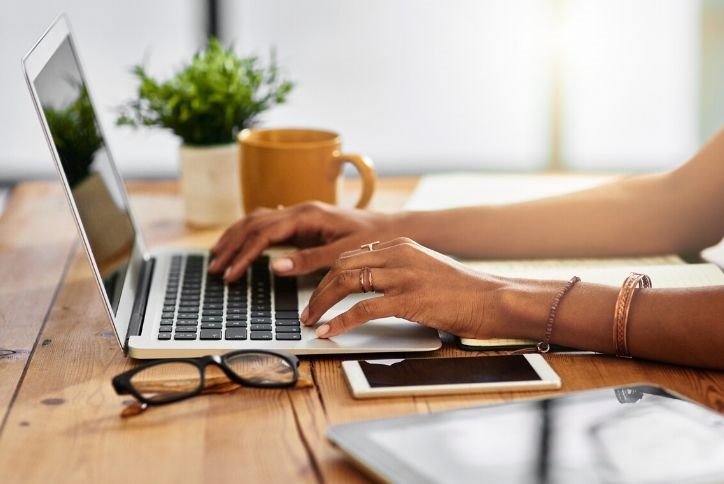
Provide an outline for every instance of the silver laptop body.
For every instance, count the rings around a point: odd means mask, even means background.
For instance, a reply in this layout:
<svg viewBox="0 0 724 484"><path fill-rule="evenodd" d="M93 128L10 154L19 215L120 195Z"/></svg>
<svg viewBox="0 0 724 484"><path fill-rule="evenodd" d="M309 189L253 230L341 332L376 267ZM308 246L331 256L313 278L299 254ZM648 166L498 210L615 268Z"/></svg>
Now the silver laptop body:
<svg viewBox="0 0 724 484"><path fill-rule="evenodd" d="M205 340L198 333L195 339L176 339L176 333L168 339L161 334L170 271L190 255L196 255L205 273L208 257L207 252L170 249L147 252L140 230L134 218L123 182L117 170L96 115L67 18L61 15L21 61L36 110L53 157L109 318L120 345L129 356L136 358L184 357L223 353L234 349L257 348L281 350L296 354L318 354L431 351L442 345L436 331L396 318L386 318L369 322L350 332L327 340L315 338L314 330L301 326L298 340L281 339L275 325L272 338L264 341L250 339L248 330L246 339L225 339L229 319L226 308L221 319L221 339ZM301 277L298 281L297 308L306 306L313 287L313 281ZM359 295L345 299L325 315L325 322L364 297ZM272 301L271 314L276 326L275 306ZM243 291L252 291L250 281Z"/></svg>

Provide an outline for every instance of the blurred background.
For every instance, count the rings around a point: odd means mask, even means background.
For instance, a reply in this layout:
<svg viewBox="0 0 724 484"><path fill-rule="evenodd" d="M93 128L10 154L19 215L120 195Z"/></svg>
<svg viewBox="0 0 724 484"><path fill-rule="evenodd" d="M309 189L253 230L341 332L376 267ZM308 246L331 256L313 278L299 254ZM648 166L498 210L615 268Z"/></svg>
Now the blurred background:
<svg viewBox="0 0 724 484"><path fill-rule="evenodd" d="M267 59L272 46L284 71L297 85L288 104L266 113L261 121L267 126L308 126L328 128L341 132L345 149L371 155L382 174L413 174L457 170L526 171L570 170L583 171L635 171L665 169L683 162L724 123L724 0L304 0L123 0L3 0L0 6L0 183L7 186L20 179L54 177L54 168L21 73L20 60L55 17L63 11L69 15L87 75L117 162L126 177L171 177L177 174L178 141L170 134L154 130L136 132L114 126L118 106L133 95L136 85L129 73L129 66L142 61L153 75L169 75L205 43L206 35L214 34L243 54L257 54Z"/></svg>

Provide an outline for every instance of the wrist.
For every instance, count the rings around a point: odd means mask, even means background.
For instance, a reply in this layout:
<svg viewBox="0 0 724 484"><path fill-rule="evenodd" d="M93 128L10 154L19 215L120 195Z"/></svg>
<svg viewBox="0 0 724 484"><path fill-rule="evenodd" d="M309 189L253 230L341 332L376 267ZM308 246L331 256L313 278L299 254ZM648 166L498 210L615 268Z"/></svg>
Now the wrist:
<svg viewBox="0 0 724 484"><path fill-rule="evenodd" d="M499 292L499 308L497 320L491 327L496 337L540 340L544 334L551 303L560 287L560 281L551 281L520 279L507 279L505 285Z"/></svg>
<svg viewBox="0 0 724 484"><path fill-rule="evenodd" d="M427 228L430 224L430 214L426 212L398 212L390 216L389 224L393 237L407 237L427 247L434 248L434 243L430 239Z"/></svg>

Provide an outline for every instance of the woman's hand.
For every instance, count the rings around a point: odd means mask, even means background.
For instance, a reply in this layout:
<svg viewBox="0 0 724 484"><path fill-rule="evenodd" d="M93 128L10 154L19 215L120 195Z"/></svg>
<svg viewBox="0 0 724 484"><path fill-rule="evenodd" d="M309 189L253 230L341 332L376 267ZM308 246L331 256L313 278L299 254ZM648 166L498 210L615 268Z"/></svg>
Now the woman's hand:
<svg viewBox="0 0 724 484"><path fill-rule="evenodd" d="M285 275L300 275L328 266L344 251L359 247L363 243L376 240L384 240L394 237L395 216L354 209L346 209L317 202L310 202L276 210L258 209L229 227L211 250L214 259L208 270L213 273L223 273L226 282L238 279L252 262L269 246L276 243L290 243L302 249L272 262L272 269L277 273Z"/></svg>
<svg viewBox="0 0 724 484"><path fill-rule="evenodd" d="M334 263L331 270L324 278L311 296L308 307L303 310L301 317L303 324L314 325L334 305L349 294L373 290L384 295L360 301L350 309L317 328L317 335L326 338L342 333L371 320L393 316L413 321L463 337L491 337L491 324L497 320L497 300L494 296L496 290L504 286L504 279L482 275L466 268L452 259L424 247L407 238L399 238L391 241L374 245L373 250L365 248L343 253Z"/></svg>

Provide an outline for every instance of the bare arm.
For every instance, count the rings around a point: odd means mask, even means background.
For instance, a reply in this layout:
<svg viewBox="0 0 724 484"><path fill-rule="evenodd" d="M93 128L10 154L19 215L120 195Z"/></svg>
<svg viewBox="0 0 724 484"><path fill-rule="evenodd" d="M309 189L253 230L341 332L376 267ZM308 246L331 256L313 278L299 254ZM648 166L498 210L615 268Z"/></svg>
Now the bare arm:
<svg viewBox="0 0 724 484"><path fill-rule="evenodd" d="M697 252L720 241L724 235L724 130L722 130L687 163L674 171L662 174L631 177L581 192L518 204L463 208L432 212L400 214L395 232L409 236L422 244L443 252L462 256L497 258L610 256Z"/></svg>
<svg viewBox="0 0 724 484"><path fill-rule="evenodd" d="M318 327L317 334L328 339L373 319L396 316L464 337L475 338L515 337L542 341L552 302L565 282L506 278L475 272L453 260L402 237L378 244L373 251L361 249L344 253L337 260L311 296L308 307L300 315L305 325L317 324L328 309L349 294L361 291L361 286L381 292L383 296L364 300ZM628 322L628 348L634 357L715 369L724 369L724 286L679 289L637 289L633 297ZM614 310L619 288L583 282L575 285L560 304L553 328L552 343L609 354L615 352L613 333Z"/></svg>
<svg viewBox="0 0 724 484"><path fill-rule="evenodd" d="M628 343L632 356L647 359L707 368L724 369L724 285L698 288L674 289L638 289L633 297L628 327ZM582 282L576 285L565 297L557 315L552 337L553 342L560 345L606 353L615 353L613 334L613 311L618 292L617 288ZM505 296L501 298L497 321L491 321L486 332L488 336L529 338L539 341L542 337L551 302L564 283L551 281L513 280L506 285Z"/></svg>
<svg viewBox="0 0 724 484"><path fill-rule="evenodd" d="M226 272L226 280L234 280L244 273L249 263L269 245L282 242L297 245L302 249L274 262L273 269L279 273L291 275L303 274L330 265L339 254L367 242L408 236L440 252L469 257L502 258L572 257L694 253L715 244L724 237L724 129L684 165L668 173L631 177L578 193L517 204L463 208L432 212L416 212L391 215L343 208L317 203L308 203L277 210L258 210L231 226L211 250L216 258L210 270L217 273Z"/></svg>

